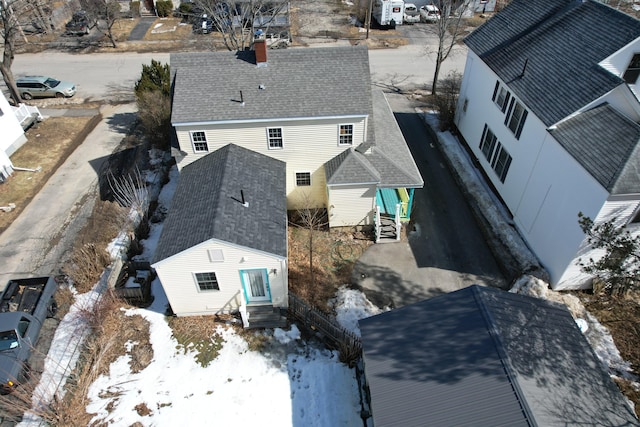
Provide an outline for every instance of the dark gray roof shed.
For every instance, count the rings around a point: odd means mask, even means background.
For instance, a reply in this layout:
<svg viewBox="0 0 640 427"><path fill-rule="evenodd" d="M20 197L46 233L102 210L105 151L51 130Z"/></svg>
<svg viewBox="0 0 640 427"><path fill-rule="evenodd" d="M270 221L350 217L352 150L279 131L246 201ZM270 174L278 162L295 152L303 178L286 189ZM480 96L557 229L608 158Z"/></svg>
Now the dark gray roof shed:
<svg viewBox="0 0 640 427"><path fill-rule="evenodd" d="M474 285L460 290L365 319L360 321L366 378L369 388L373 420L376 427L396 425L409 426L560 426L574 425L589 426L630 426L639 424L627 402L606 372L565 307L548 301L510 293L497 289Z"/></svg>
<svg viewBox="0 0 640 427"><path fill-rule="evenodd" d="M556 140L606 189L613 194L633 193L638 191L638 187L640 167L640 156L637 152L640 139L640 126L622 115L608 104L604 103L594 108L563 121L550 131Z"/></svg>
<svg viewBox="0 0 640 427"><path fill-rule="evenodd" d="M164 224L154 257L154 264L211 239L216 239L282 257L287 257L286 174L286 166L283 162L230 143L182 168L169 213ZM243 206L243 196L248 206Z"/></svg>
<svg viewBox="0 0 640 427"><path fill-rule="evenodd" d="M464 39L467 46L483 60L527 107L547 126L555 124L622 84L623 80L597 64L640 36L640 21L601 3L590 0L584 2L573 0L515 0Z"/></svg>

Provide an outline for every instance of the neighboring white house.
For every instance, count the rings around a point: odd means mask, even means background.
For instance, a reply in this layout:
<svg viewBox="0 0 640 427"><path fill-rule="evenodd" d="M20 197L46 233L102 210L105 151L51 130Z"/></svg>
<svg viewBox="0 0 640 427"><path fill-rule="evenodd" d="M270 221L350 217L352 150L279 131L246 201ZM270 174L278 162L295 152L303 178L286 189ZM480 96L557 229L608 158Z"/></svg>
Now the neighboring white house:
<svg viewBox="0 0 640 427"><path fill-rule="evenodd" d="M9 157L22 146L27 140L24 130L32 124L36 120L41 120L42 118L37 108L21 104L17 107L12 107L7 100L3 92L0 95L0 182L4 181L13 171L13 165Z"/></svg>
<svg viewBox="0 0 640 427"><path fill-rule="evenodd" d="M371 226L376 220L377 207L404 221L409 219L414 188L422 187L423 181L382 91L372 91L367 50L365 46L267 50L264 40L256 39L253 51L172 54L170 60L173 86L172 123L176 133L174 156L180 169L229 143L236 144L286 163L286 207L291 210L302 208L327 208L330 226Z"/></svg>
<svg viewBox="0 0 640 427"><path fill-rule="evenodd" d="M465 39L469 49L456 116L457 128L490 182L513 216L516 227L550 274L552 287L559 289L588 287L591 280L579 270L578 258L592 256L578 224L579 211L599 222L616 217L620 225L639 222L638 211L640 200L640 125L640 105L636 96L636 84L640 71L640 21L599 2L567 0L515 0Z"/></svg>
<svg viewBox="0 0 640 427"><path fill-rule="evenodd" d="M170 210L165 221L152 264L162 284L174 314L179 316L216 314L241 312L245 327L282 326L285 319L280 316L280 309L288 307L287 224L285 185L285 163L235 145L229 144L193 162L182 169Z"/></svg>

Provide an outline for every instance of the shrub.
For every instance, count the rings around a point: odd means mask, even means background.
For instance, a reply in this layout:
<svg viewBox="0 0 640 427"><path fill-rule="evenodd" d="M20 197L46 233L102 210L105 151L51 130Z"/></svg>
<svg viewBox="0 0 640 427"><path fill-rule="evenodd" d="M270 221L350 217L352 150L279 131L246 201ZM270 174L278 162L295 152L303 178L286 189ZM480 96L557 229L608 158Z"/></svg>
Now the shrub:
<svg viewBox="0 0 640 427"><path fill-rule="evenodd" d="M130 4L130 9L132 17L139 17L140 15L140 1L131 1Z"/></svg>
<svg viewBox="0 0 640 427"><path fill-rule="evenodd" d="M143 64L143 67L141 77L136 83L134 88L136 96L139 97L143 92L159 91L168 97L170 94L170 71L169 64L163 64L159 61L152 60L150 65Z"/></svg>
<svg viewBox="0 0 640 427"><path fill-rule="evenodd" d="M167 0L158 0L156 3L156 12L159 17L167 17L171 15L173 4L171 1Z"/></svg>
<svg viewBox="0 0 640 427"><path fill-rule="evenodd" d="M453 128L457 103L461 82L461 73L452 70L440 83L440 89L438 93L435 97L436 108L439 114L440 128L441 131L447 130Z"/></svg>
<svg viewBox="0 0 640 427"><path fill-rule="evenodd" d="M171 112L170 100L168 96L162 95L160 91L144 92L137 100L140 121L145 129L150 142L155 146L161 149L165 150L169 149L171 134L170 112Z"/></svg>

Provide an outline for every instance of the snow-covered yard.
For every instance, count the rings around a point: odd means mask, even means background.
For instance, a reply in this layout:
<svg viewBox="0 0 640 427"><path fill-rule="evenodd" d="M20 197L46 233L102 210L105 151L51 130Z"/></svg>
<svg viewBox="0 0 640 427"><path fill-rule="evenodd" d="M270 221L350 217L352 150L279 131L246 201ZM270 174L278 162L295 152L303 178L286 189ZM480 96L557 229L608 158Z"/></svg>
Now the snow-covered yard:
<svg viewBox="0 0 640 427"><path fill-rule="evenodd" d="M336 353L325 349L317 342L302 340L296 327L261 332L269 338L264 351L250 350L246 341L229 325L221 325L216 332L225 341L217 357L205 368L195 362L195 351L181 352L164 315L167 301L157 278L153 285L154 302L149 308L127 310L126 315L140 315L150 323L150 341L153 347L153 361L140 372L133 373L129 364L130 356L126 354L111 364L108 375L100 376L90 387L86 411L94 415L92 423L99 424L157 426L223 424L247 425L254 424L286 426L347 426L362 425L360 398L355 371L340 362ZM56 383L65 376L64 367L78 357L67 343L71 340L81 341L85 328L76 312L94 303L100 292L94 291L77 297L76 302L57 330L37 395L42 400L33 402L36 407L51 399L55 390L47 390L46 384ZM358 334L357 319L381 313L383 309L373 305L359 292L342 287L332 304L340 324ZM619 373L626 368L605 329L585 315L590 326L592 344L606 366L615 366ZM517 291L551 299L555 293L546 290L545 284L531 278L520 284ZM163 224L152 224L149 238L143 242L144 252L140 258L151 258ZM173 168L170 182L160 192L159 204L168 210L177 179L177 171ZM27 414L22 425L29 425L38 418ZM440 135L448 146L453 136L447 133ZM129 349L136 343L122 342L122 347Z"/></svg>

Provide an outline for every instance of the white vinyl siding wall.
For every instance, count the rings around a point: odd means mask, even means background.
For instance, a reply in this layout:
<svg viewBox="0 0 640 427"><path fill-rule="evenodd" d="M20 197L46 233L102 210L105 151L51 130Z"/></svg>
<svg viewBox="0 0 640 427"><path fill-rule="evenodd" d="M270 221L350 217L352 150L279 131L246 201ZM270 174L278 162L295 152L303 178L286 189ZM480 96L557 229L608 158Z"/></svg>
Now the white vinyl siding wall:
<svg viewBox="0 0 640 427"><path fill-rule="evenodd" d="M375 207L376 189L375 185L369 186L336 186L328 188L329 222L329 227L357 226L372 225ZM361 216L366 212L366 217Z"/></svg>
<svg viewBox="0 0 640 427"><path fill-rule="evenodd" d="M584 262L590 258L597 259L605 253L601 250L594 250L589 246L585 237L582 241L574 258L559 280L556 289L568 289L587 288L590 284L590 276L582 272L578 262L581 257ZM600 224L616 218L615 224L620 226L624 225L630 221L640 205L640 200L618 200L608 200L599 212L593 216L587 215L593 219L595 224ZM634 237L640 235L640 227L636 224L627 227Z"/></svg>
<svg viewBox="0 0 640 427"><path fill-rule="evenodd" d="M2 138L0 138L0 150L10 156L27 141L27 139L21 126L12 108L3 94L0 94L0 108L3 113L0 117L0 133L2 134Z"/></svg>
<svg viewBox="0 0 640 427"><path fill-rule="evenodd" d="M314 120L241 124L232 123L221 125L197 126L197 129L205 131L210 152L232 143L285 162L287 166L287 178L286 189L289 209L303 207L301 200L309 195L312 206L325 206L326 199L324 163L350 147L338 144L339 134L339 125L345 123L346 119ZM178 165L179 169L209 153L194 153L189 135L190 128L176 126L177 137L182 151L188 153ZM269 149L266 128L282 128L283 140L283 149ZM363 118L359 120L350 119L348 123L353 123L353 147L364 141L366 120ZM295 172L308 171L312 173L312 186L301 189L295 185Z"/></svg>
<svg viewBox="0 0 640 427"><path fill-rule="evenodd" d="M255 269L267 269L272 303L276 307L286 307L288 303L287 278L288 273L285 259L218 241L210 240L155 264L154 266L173 311L177 316L214 314L236 312L243 302L240 270ZM194 273L215 272L220 291L200 291L194 278ZM224 262L211 262L208 250L222 250Z"/></svg>

